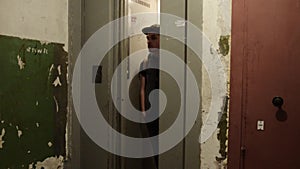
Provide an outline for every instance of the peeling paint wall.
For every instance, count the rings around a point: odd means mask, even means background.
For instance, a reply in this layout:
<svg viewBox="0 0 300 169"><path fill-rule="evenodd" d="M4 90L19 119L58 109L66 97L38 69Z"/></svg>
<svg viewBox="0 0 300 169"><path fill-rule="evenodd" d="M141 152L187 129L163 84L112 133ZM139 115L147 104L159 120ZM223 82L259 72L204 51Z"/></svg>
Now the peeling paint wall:
<svg viewBox="0 0 300 169"><path fill-rule="evenodd" d="M228 77L229 79L230 49L231 21L231 0L203 0L203 29L204 33L212 43L214 49L216 49L220 56L225 68L228 73ZM224 98L224 109L220 111L219 115L220 121L218 128L214 133L211 138L204 143L201 144L201 169L221 169L226 168L227 160L227 144L228 112L228 98ZM211 99L210 83L205 68L202 69L203 74L202 81L202 116L203 122L207 117L208 113ZM228 91L229 89L229 80L228 82Z"/></svg>
<svg viewBox="0 0 300 169"><path fill-rule="evenodd" d="M53 42L61 44L66 52L68 52L68 0L2 0L0 3L0 20L2 24L0 26L0 34L11 37L15 37L38 40L41 45L50 45L43 42ZM222 55L222 60L229 72L230 39L231 11L231 0L205 0L203 3L203 30L218 51ZM226 164L226 143L226 125L228 116L221 116L222 122L218 129L211 138L201 145L201 169L225 168ZM33 134L33 129L29 132L26 126L27 122L16 123L14 117L7 121L3 115L4 106L2 106L0 113L0 155L8 145L14 143L9 141L13 135L13 141L25 147L20 140L28 137L28 133ZM52 155L50 152L47 156L33 159L29 164L20 164L28 168L41 167L46 168L52 166L63 167L62 162L64 157ZM56 88L64 87L66 82L61 78L65 72L65 65L51 63L47 68L49 71L47 75L51 80L49 86ZM202 104L203 120L207 117L210 100L210 83L203 67L202 94ZM60 104L61 91L58 91L49 98L52 105L51 110L57 115L63 110L66 103ZM28 60L23 58L22 54L16 54L11 60L18 71L25 71L29 65ZM58 146L54 140L45 140L43 148L58 151L65 148L64 143ZM50 52L46 49L40 49L32 48L26 48L25 52L36 54L42 54L46 55ZM33 121L29 123L34 130L45 129L42 121ZM37 107L43 106L44 102L38 100L34 100L31 104ZM24 154L30 156L36 152L31 149L24 149ZM42 141L36 139L36 137L29 138L29 145L34 146L36 141ZM58 129L55 133L60 136L65 136L65 130ZM4 159L13 157L15 155L6 153ZM0 99L4 97L0 92ZM21 85L15 88L21 89ZM4 68L1 64L0 69ZM225 114L228 111L224 109ZM62 119L53 119L59 121ZM40 91L36 90L37 94ZM28 114L23 115L28 117Z"/></svg>
<svg viewBox="0 0 300 169"><path fill-rule="evenodd" d="M67 153L65 144L67 109L67 62L68 42L68 0L46 0L42 1L38 0L1 0L0 5L0 44L1 51L0 56L0 70L3 81L1 81L0 92L0 168L39 168L37 162L50 158L41 168L54 168L49 166L57 164L53 158L63 161ZM64 165L59 165L62 169Z"/></svg>
<svg viewBox="0 0 300 169"><path fill-rule="evenodd" d="M62 156L58 156L60 157L49 157L42 161L43 162L38 162L35 164L30 164L29 168L35 166L35 169L63 169L64 165L63 160L64 162L64 157Z"/></svg>
<svg viewBox="0 0 300 169"><path fill-rule="evenodd" d="M5 142L3 138L5 134L5 130L3 127L0 137L0 149L4 148L3 147L4 142Z"/></svg>
<svg viewBox="0 0 300 169"><path fill-rule="evenodd" d="M30 163L44 158L48 156L61 155L65 156L65 133L67 113L67 101L66 60L67 56L62 44L52 43L42 43L36 40L21 39L21 38L0 35L0 67L1 77L6 80L0 84L0 130L2 130L0 140L1 145L0 154L0 159L4 159L0 164L0 168L20 168L25 165L26 166ZM61 78L61 86L54 86L53 83L57 78ZM19 68L19 59L24 63L23 67ZM32 53L29 49L33 49L36 51ZM40 50L48 52L38 52ZM52 64L54 68L51 70Z"/></svg>

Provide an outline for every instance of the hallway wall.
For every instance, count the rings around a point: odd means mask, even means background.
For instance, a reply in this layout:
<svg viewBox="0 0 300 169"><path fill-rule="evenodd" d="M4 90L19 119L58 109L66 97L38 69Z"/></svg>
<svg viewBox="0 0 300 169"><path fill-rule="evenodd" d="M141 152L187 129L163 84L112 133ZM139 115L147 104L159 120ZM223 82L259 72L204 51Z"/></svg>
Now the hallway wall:
<svg viewBox="0 0 300 169"><path fill-rule="evenodd" d="M68 59L67 55L68 47L68 0L2 0L0 3L0 64L2 77L0 91L0 132L0 160L1 158L0 168L52 168L63 167L63 162L66 156L69 152L66 146L67 124L67 65Z"/></svg>
<svg viewBox="0 0 300 169"><path fill-rule="evenodd" d="M69 36L68 9L68 3L75 3L67 0L1 0L0 5L0 44L3 39L9 41L18 42L12 53L8 53L9 58L0 64L2 75L8 66L4 64L8 62L18 76L22 76L22 70L29 70L35 72L44 71L45 75L37 76L44 80L45 84L41 84L36 88L31 88L33 93L39 93L42 87L47 88L51 88L51 92L44 98L51 97L47 108L49 114L46 117L55 119L57 111L57 104L60 111L63 111L62 116L69 118L60 120L62 124L58 129L50 125L51 121L45 121L48 127L44 130L45 135L41 135L41 137L54 137L55 133L61 132L64 134L57 140L64 141L69 145L72 140L66 139L69 134L69 129L71 125L66 123L71 119L68 115L69 111L66 106L67 94L67 83L63 83L62 79L67 80L67 63L69 59L75 59L66 57L69 51L68 47L69 39L74 38ZM203 14L202 28L204 33L212 43L214 48L219 52L226 69L228 71L229 67L231 20L231 0L203 0ZM215 169L226 167L227 137L227 116L228 114L227 109L220 116L221 122L218 129L214 133L212 137L200 145L201 152L200 159L201 169ZM4 102L1 102L0 117L0 157L7 159L15 156L1 153L11 142L16 143L26 136L32 131L26 129L26 124L33 124L33 129L37 129L44 124L32 119L22 121L20 116L11 117L11 119L5 119L9 113L4 113ZM66 145L55 150L54 141L48 141L45 146L51 150L49 155L38 153L34 156L30 157L26 156L23 164L25 168L47 166L62 166L64 159L67 160L71 150ZM32 54L17 57L19 48L24 44L28 46L37 45L57 52L50 52L41 56L51 59L43 64L44 68L40 70L38 66L28 67ZM202 113L202 121L204 122L207 117L211 100L210 93L210 84L204 67L202 67ZM26 144L35 145L39 140L34 137L29 137L20 146L26 148ZM0 87L0 99L4 99L9 93L4 94L4 87ZM60 100L54 100L55 92L61 93L58 88L62 89L63 95L59 96ZM22 86L23 81L16 81L18 87ZM25 149L27 154L33 154L33 151ZM61 76L59 73L59 68L64 68ZM40 102L33 102L35 106L40 104ZM50 80L47 77L53 71ZM33 94L28 94L27 97L34 97ZM54 153L61 151L65 154L60 154ZM58 76L61 82L55 81ZM14 88L6 88L14 92ZM17 145L12 151L17 151ZM0 55L4 59L3 51ZM9 120L16 120L10 123ZM76 1L77 5L82 5ZM44 142L40 144L44 147ZM26 61L22 60L26 57ZM25 97L24 100L29 100ZM71 18L75 20L78 18ZM38 60L31 60L34 62ZM57 103L64 103L62 105ZM34 113L30 114L34 116Z"/></svg>

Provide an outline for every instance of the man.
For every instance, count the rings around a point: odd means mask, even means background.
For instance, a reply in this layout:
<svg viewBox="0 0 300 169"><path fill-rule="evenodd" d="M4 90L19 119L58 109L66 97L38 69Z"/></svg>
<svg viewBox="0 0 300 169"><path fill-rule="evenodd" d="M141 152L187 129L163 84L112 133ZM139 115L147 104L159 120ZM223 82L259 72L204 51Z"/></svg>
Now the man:
<svg viewBox="0 0 300 169"><path fill-rule="evenodd" d="M142 31L146 36L149 53L147 57L143 61L140 66L140 69L145 69L140 72L140 102L141 110L145 118L151 115L152 116L158 117L159 109L158 111L159 100L158 96L154 98L150 105L149 99L149 95L153 89L159 89L159 69L153 69L153 67L159 68L159 60L160 38L160 26L156 24L151 26L143 28ZM153 121L148 123L147 124L148 136L150 137L155 136L159 134L159 123L158 118ZM153 145L154 151L158 151L158 140ZM158 168L158 156L154 156L155 160L156 168ZM152 107L152 111L145 113L153 104L157 106Z"/></svg>

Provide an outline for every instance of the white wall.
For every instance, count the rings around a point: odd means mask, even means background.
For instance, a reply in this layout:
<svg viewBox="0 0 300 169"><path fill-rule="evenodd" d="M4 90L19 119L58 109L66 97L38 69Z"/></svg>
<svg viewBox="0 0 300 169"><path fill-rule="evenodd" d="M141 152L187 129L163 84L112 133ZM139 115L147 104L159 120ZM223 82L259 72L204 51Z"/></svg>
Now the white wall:
<svg viewBox="0 0 300 169"><path fill-rule="evenodd" d="M5 35L37 40L60 43L65 44L65 48L67 49L68 35L68 0L0 0L0 34Z"/></svg>
<svg viewBox="0 0 300 169"><path fill-rule="evenodd" d="M52 42L64 44L65 51L68 51L68 0L0 0L0 34L10 36L23 38L37 40L44 42ZM63 157L61 156L59 157L47 157L44 161L36 163L36 168L57 168L58 166L63 167ZM33 163L28 166L29 169L33 167Z"/></svg>
<svg viewBox="0 0 300 169"><path fill-rule="evenodd" d="M128 7L128 15L130 16L131 20L130 22L129 20L129 30L128 30L130 34L140 34L130 39L130 53L135 52L142 49L147 49L147 42L145 36L141 31L143 27L141 25L149 25L157 24L160 22L158 20L159 16L158 14L157 20L147 20L143 18L139 18L135 16L131 16L139 13L147 13L149 12L154 13L158 11L158 4L157 0L150 0L144 1L150 4L150 7L143 6L137 3L133 0L129 0Z"/></svg>

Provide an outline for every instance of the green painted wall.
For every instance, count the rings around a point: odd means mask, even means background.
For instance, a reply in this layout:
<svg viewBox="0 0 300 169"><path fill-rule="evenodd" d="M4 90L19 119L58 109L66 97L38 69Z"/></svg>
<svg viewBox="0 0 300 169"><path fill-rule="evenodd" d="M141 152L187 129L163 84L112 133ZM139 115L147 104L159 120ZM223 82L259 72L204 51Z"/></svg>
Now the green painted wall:
<svg viewBox="0 0 300 169"><path fill-rule="evenodd" d="M0 135L4 128L5 133L2 139L3 146L0 150L0 169L8 168L12 169L27 168L29 164L41 161L50 156L61 155L65 156L65 132L67 108L67 82L66 78L67 70L67 54L63 49L63 45L54 43L41 43L40 41L23 39L5 36L0 35L0 72L1 76L0 85ZM53 82L59 79L59 82L54 85Z"/></svg>

